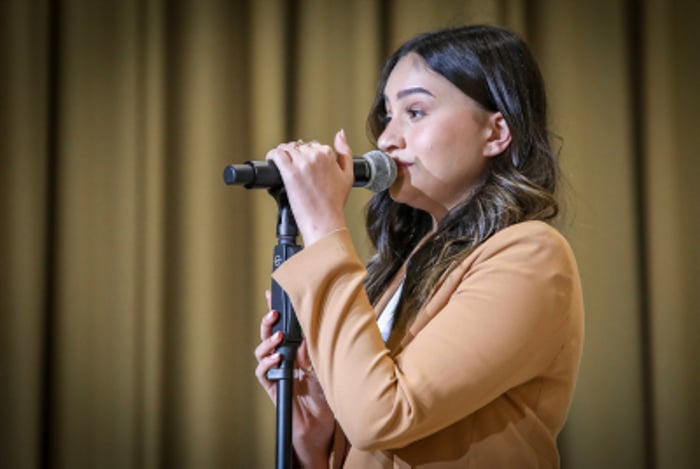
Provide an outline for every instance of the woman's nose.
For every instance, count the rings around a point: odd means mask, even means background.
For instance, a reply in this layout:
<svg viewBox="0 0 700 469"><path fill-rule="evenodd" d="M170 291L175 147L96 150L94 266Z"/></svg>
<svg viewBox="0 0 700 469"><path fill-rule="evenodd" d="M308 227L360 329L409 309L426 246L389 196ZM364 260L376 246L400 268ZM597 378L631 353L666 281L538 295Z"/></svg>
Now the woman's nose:
<svg viewBox="0 0 700 469"><path fill-rule="evenodd" d="M382 151L389 154L394 151L405 147L405 141L403 137L398 124L390 120L377 140L377 147Z"/></svg>

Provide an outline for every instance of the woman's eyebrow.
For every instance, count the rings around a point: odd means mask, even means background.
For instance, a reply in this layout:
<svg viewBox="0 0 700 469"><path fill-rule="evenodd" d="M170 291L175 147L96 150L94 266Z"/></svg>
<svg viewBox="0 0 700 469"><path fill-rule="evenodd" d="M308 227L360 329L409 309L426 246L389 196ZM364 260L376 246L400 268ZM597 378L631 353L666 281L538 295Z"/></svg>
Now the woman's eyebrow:
<svg viewBox="0 0 700 469"><path fill-rule="evenodd" d="M434 96L431 92L426 89L422 87L412 87L400 91L397 93L396 98L398 100L403 98L408 95L413 94L419 93L420 94L426 94L432 97L434 97Z"/></svg>

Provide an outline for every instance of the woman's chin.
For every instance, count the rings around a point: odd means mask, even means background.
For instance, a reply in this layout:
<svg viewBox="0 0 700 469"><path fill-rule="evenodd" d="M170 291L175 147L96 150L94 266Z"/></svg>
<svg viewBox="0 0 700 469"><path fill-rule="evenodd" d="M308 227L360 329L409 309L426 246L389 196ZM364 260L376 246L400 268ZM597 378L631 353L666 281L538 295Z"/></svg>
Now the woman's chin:
<svg viewBox="0 0 700 469"><path fill-rule="evenodd" d="M402 197L403 192L401 186L402 186L401 181L397 180L389 187L389 195L393 201L400 203L405 203Z"/></svg>
<svg viewBox="0 0 700 469"><path fill-rule="evenodd" d="M412 188L404 183L404 181L398 179L394 183L389 189L389 195L395 202L413 206L412 205L411 202L413 198L411 195L413 192Z"/></svg>

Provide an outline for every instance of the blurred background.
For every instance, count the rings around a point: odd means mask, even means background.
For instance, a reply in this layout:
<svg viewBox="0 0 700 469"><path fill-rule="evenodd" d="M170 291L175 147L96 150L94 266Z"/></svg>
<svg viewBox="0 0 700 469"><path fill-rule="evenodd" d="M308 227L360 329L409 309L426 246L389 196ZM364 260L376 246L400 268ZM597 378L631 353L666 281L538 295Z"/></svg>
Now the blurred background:
<svg viewBox="0 0 700 469"><path fill-rule="evenodd" d="M357 155L370 149L364 124L382 62L395 47L416 33L442 26L482 22L506 26L525 36L543 70L550 97L552 126L563 167L566 216L558 223L576 251L585 292L587 333L580 378L567 426L559 439L565 468L688 468L700 465L700 248L693 238L700 230L700 133L697 128L700 106L699 1L674 0L471 0L5 0L0 3L0 463L3 468L272 468L275 442L274 408L254 378L254 356L275 243L276 207L268 193L224 186L221 174L225 165L260 158L279 142L301 138L330 142L336 130L344 127ZM371 193L361 188L353 192L347 210L353 235L365 259L370 253L363 230L363 207Z"/></svg>

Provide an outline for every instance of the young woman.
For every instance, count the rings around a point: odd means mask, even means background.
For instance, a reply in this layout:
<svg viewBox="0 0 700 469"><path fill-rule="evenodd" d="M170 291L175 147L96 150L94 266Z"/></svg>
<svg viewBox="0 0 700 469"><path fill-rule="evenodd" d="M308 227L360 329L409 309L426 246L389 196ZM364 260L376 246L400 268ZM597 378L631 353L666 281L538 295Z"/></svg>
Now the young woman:
<svg viewBox="0 0 700 469"><path fill-rule="evenodd" d="M368 205L367 227L377 252L365 267L357 257L342 211L353 181L352 152L342 130L336 136L333 148L316 142L283 143L267 154L281 172L305 247L272 274L290 296L306 340L298 352L299 382L295 384L294 447L298 463L304 467L392 468L397 467L558 467L559 461L556 440L567 416L578 370L583 340L583 305L578 271L569 244L549 223L559 212L554 196L558 165L548 140L545 90L541 74L525 43L510 31L490 26L469 26L424 33L401 46L386 63L369 117L369 127L378 147L398 164L398 177L389 190L375 195ZM278 314L272 311L262 319L256 376L274 401L275 385L264 376L280 359L273 351L282 338L270 332Z"/></svg>

